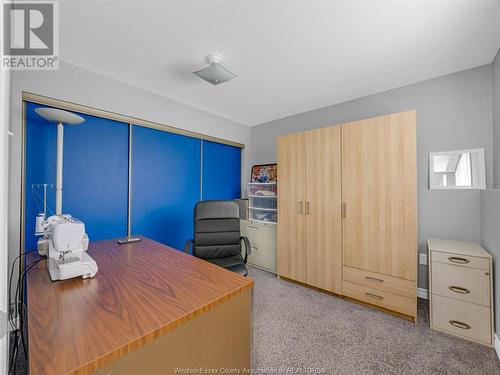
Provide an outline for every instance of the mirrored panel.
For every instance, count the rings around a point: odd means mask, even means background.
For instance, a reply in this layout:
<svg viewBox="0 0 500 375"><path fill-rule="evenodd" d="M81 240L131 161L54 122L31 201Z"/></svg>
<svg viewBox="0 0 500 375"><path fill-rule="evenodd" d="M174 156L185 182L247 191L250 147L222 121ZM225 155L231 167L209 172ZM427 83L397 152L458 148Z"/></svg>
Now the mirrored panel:
<svg viewBox="0 0 500 375"><path fill-rule="evenodd" d="M430 189L486 189L485 168L485 164L484 149L472 149L470 150L461 150L442 152L430 153L429 164L429 172Z"/></svg>

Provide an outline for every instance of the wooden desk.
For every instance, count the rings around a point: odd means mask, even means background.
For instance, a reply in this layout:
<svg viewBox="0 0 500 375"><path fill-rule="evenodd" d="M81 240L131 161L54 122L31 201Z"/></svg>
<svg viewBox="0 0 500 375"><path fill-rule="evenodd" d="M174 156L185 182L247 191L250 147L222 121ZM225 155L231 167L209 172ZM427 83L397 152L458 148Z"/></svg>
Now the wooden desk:
<svg viewBox="0 0 500 375"><path fill-rule="evenodd" d="M98 264L99 270L95 278L84 280L80 278L54 282L50 281L45 260L41 261L28 273L28 294L29 366L31 375L72 374L87 374L95 371L99 374L174 374L174 368L250 368L251 312L251 291L254 281L143 237L141 242L118 246L115 240L92 242L88 252ZM28 261L38 256L33 254Z"/></svg>

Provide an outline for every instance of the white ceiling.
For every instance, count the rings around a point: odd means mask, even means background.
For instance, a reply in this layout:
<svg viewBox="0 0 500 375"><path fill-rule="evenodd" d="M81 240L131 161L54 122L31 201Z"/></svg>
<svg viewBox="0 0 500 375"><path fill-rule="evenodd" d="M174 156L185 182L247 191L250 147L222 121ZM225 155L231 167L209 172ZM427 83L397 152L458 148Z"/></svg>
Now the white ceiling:
<svg viewBox="0 0 500 375"><path fill-rule="evenodd" d="M69 1L60 2L60 52L63 60L243 124L254 125L412 83L490 63L500 45L500 1L489 0L379 1L305 1L186 1ZM204 55L217 51L225 56L224 65L240 77L218 86L213 86L193 75L193 71L204 67Z"/></svg>

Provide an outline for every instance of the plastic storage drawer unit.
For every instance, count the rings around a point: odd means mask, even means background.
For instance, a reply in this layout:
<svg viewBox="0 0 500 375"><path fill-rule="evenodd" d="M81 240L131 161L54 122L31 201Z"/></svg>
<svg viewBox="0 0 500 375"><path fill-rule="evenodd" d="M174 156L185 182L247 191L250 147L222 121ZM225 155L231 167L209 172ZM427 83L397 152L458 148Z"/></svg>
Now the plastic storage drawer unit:
<svg viewBox="0 0 500 375"><path fill-rule="evenodd" d="M249 207L268 209L276 209L277 207L277 201L276 196L262 197L253 196L249 196Z"/></svg>
<svg viewBox="0 0 500 375"><path fill-rule="evenodd" d="M277 210L255 208L249 207L249 218L250 220L254 220L262 222L267 222L276 223L277 221Z"/></svg>
<svg viewBox="0 0 500 375"><path fill-rule="evenodd" d="M275 183L249 183L249 197L256 196L277 196L277 184Z"/></svg>

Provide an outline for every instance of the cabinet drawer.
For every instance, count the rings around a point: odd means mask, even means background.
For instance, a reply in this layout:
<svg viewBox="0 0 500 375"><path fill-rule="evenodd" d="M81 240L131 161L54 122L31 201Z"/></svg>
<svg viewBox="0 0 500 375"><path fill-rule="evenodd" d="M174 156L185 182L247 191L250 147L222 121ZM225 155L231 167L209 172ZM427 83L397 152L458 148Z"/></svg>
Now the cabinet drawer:
<svg viewBox="0 0 500 375"><path fill-rule="evenodd" d="M432 294L432 301L433 327L440 330L489 345L491 345L492 341L490 309L487 307L457 300Z"/></svg>
<svg viewBox="0 0 500 375"><path fill-rule="evenodd" d="M490 306L490 278L489 271L473 268L468 268L442 263L432 262L432 293L435 294L485 306Z"/></svg>
<svg viewBox="0 0 500 375"><path fill-rule="evenodd" d="M252 244L252 252L248 258L248 263L275 273L276 271L276 247L254 247Z"/></svg>
<svg viewBox="0 0 500 375"><path fill-rule="evenodd" d="M347 281L347 282L371 288L376 290L388 292L400 296L411 298L416 298L416 282L402 279L369 271L362 270L355 268L344 266L343 269L343 280Z"/></svg>
<svg viewBox="0 0 500 375"><path fill-rule="evenodd" d="M467 256L455 254L436 251L431 251L431 261L454 265L463 267L483 269L489 271L489 260L485 258L471 256Z"/></svg>
<svg viewBox="0 0 500 375"><path fill-rule="evenodd" d="M416 309L417 305L416 296L412 298L405 297L393 294L388 292L354 284L344 281L343 284L343 294L348 297L388 309L394 311L413 317L416 317Z"/></svg>
<svg viewBox="0 0 500 375"><path fill-rule="evenodd" d="M276 226L271 224L272 225L267 225L260 223L254 223L250 221L241 221L241 225L240 227L242 235L248 237L252 247L267 247L276 248Z"/></svg>

